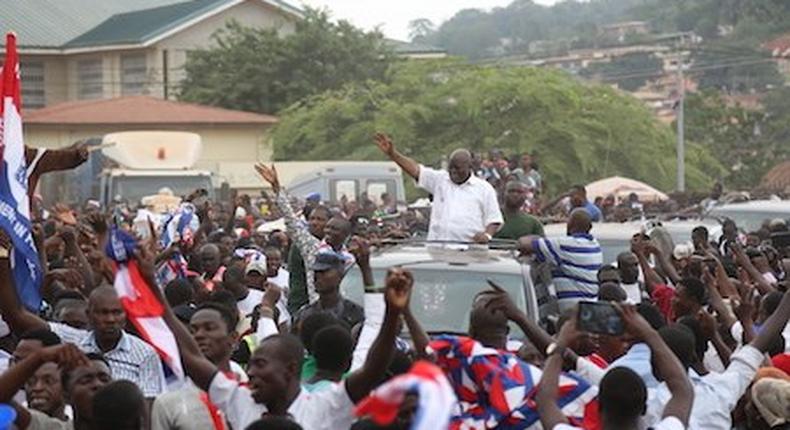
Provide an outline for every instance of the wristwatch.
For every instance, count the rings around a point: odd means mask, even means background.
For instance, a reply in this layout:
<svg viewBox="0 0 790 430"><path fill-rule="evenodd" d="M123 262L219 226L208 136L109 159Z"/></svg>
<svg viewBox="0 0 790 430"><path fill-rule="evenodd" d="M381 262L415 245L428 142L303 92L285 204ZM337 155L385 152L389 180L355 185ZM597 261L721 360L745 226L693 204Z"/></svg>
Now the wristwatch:
<svg viewBox="0 0 790 430"><path fill-rule="evenodd" d="M556 353L560 354L564 354L565 348L566 347L558 345L556 342L552 342L552 343L548 345L545 351L545 356L548 357Z"/></svg>

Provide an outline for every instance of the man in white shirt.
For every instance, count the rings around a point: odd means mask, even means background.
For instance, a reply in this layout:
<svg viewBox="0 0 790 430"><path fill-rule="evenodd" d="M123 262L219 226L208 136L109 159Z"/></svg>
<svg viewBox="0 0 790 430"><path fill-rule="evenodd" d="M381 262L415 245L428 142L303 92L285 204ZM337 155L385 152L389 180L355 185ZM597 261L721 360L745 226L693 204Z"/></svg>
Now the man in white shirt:
<svg viewBox="0 0 790 430"><path fill-rule="evenodd" d="M375 141L380 150L418 182L419 186L433 195L428 240L488 243L503 222L495 190L489 183L473 175L471 153L463 148L455 151L450 155L448 171L438 171L419 164L414 160L402 154L396 150L390 138L384 134L378 133L375 137Z"/></svg>
<svg viewBox="0 0 790 430"><path fill-rule="evenodd" d="M305 429L318 430L332 430L349 428L353 421L353 404L365 397L384 376L393 354L401 314L408 305L413 279L409 272L399 268L393 268L387 274L385 296L386 308L385 317L378 335L362 368L348 376L344 381L321 392L309 393L301 387L300 377L304 351L300 341L291 335L275 335L265 338L253 353L248 366L249 385L245 386L219 372L217 367L203 356L197 344L184 326L180 323L156 286L149 286L165 308L165 321L175 335L186 373L198 387L208 392L210 400L219 408L234 429L243 429L264 415L290 416Z"/></svg>

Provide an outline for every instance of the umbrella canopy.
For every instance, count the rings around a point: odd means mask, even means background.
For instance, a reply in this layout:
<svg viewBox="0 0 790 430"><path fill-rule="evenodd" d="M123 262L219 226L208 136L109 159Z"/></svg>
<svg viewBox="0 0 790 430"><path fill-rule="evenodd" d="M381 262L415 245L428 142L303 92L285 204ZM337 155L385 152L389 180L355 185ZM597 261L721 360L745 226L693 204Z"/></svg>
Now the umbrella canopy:
<svg viewBox="0 0 790 430"><path fill-rule="evenodd" d="M785 161L775 166L762 178L760 187L769 191L776 192L784 192L790 189L790 161Z"/></svg>
<svg viewBox="0 0 790 430"><path fill-rule="evenodd" d="M670 199L666 194L645 183L635 180L617 176L599 180L591 183L586 186L587 194L589 200L593 200L598 197L605 198L610 195L614 195L617 201L626 200L631 193L635 193L641 202L653 202L666 200Z"/></svg>

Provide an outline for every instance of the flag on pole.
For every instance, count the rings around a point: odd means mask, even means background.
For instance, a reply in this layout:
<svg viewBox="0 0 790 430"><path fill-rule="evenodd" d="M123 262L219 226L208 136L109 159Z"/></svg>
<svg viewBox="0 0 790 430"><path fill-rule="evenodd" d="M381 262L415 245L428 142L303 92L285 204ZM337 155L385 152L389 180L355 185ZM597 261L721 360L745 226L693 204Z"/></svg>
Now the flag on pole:
<svg viewBox="0 0 790 430"><path fill-rule="evenodd" d="M135 327L140 336L155 349L172 374L180 382L184 376L177 344L175 338L163 319L164 311L163 306L149 288L148 283L140 271L138 263L132 256L136 246L134 238L116 227L112 228L106 248L106 252L114 264L115 277L114 285L129 320ZM159 286L150 286L155 289Z"/></svg>
<svg viewBox="0 0 790 430"><path fill-rule="evenodd" d="M0 112L2 116L0 138L0 221L0 228L9 236L13 250L11 261L13 275L20 302L32 312L38 312L41 304L40 286L43 276L37 249L33 238L28 193L28 181L20 111L21 103L21 88L19 64L15 33L8 33L6 37L6 53L2 71Z"/></svg>

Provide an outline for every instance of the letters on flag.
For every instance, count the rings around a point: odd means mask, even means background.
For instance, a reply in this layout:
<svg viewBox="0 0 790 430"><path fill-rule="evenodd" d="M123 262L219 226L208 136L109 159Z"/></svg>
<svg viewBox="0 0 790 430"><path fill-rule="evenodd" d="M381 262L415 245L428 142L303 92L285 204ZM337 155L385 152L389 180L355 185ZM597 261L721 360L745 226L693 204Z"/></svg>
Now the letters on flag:
<svg viewBox="0 0 790 430"><path fill-rule="evenodd" d="M2 117L0 137L0 156L3 160L0 164L0 227L10 239L13 249L11 256L13 275L20 302L32 312L38 312L41 304L40 287L43 275L38 254L33 237L28 194L28 181L20 111L21 101L21 87L16 37L12 32L6 35L6 54L2 72L0 113Z"/></svg>

